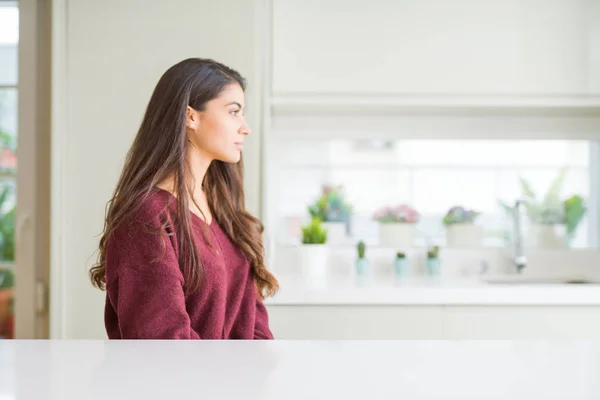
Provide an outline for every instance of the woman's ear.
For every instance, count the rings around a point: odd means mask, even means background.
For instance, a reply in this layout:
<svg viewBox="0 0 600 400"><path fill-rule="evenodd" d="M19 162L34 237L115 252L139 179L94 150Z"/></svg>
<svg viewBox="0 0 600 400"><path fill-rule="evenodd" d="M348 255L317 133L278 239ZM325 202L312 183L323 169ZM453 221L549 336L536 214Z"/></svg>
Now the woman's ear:
<svg viewBox="0 0 600 400"><path fill-rule="evenodd" d="M189 106L187 108L187 112L186 125L189 129L196 130L198 129L199 123L199 113L195 110Z"/></svg>

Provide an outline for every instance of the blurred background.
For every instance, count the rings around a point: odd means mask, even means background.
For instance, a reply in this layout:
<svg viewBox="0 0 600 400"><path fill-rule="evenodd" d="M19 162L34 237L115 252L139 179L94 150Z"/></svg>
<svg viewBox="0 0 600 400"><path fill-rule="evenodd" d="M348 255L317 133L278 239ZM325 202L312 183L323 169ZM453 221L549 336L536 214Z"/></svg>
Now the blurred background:
<svg viewBox="0 0 600 400"><path fill-rule="evenodd" d="M104 294L91 287L86 273L95 260L104 211L154 85L166 68L187 57L212 57L238 70L248 79L247 114L253 133L244 152L247 208L266 224L265 244L269 266L282 281L281 294L268 302L275 337L288 338L600 337L600 280L598 244L600 240L600 0L265 0L195 1L87 0L0 0L0 336L7 338L104 338L103 314ZM516 260L526 256L523 280ZM514 210L518 198L525 203Z"/></svg>

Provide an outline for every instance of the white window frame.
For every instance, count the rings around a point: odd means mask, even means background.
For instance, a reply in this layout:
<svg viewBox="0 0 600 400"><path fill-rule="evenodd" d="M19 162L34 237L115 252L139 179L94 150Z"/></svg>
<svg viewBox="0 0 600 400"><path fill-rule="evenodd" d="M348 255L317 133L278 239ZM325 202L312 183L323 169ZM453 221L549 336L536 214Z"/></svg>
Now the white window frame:
<svg viewBox="0 0 600 400"><path fill-rule="evenodd" d="M17 182L17 174L13 172L0 171L0 180L5 180L10 181ZM19 95L19 86L18 82L14 84L0 84L0 90L14 89ZM0 7L13 7L18 6L18 1L12 1L0 0ZM0 268L13 269L14 271L16 262L0 262Z"/></svg>
<svg viewBox="0 0 600 400"><path fill-rule="evenodd" d="M49 337L49 325L47 305L47 289L49 277L49 190L49 130L50 122L49 107L50 83L49 79L50 41L49 6L47 2L34 0L7 1L0 0L4 5L19 6L18 85L4 85L3 87L16 88L18 97L17 110L17 152L18 172L16 177L8 174L9 178L16 179L17 195L15 241L15 262L8 265L16 271L15 302L15 335L17 339L43 339ZM7 177L5 173L1 177Z"/></svg>

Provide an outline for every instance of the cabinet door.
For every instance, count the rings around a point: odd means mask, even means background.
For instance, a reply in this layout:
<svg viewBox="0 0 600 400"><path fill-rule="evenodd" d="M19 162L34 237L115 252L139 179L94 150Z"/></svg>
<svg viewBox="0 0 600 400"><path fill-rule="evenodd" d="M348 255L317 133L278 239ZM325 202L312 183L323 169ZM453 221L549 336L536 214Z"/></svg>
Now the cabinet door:
<svg viewBox="0 0 600 400"><path fill-rule="evenodd" d="M454 306L446 308L444 315L445 334L448 339L587 339L600 339L600 307L543 307L469 306L465 307Z"/></svg>
<svg viewBox="0 0 600 400"><path fill-rule="evenodd" d="M273 37L273 87L275 94L310 93L346 94L451 95L577 95L599 93L598 52L594 47L594 39L600 25L598 2L578 0L507 0L485 1L457 0L378 0L367 2L349 2L345 0L300 1L294 0L274 0Z"/></svg>
<svg viewBox="0 0 600 400"><path fill-rule="evenodd" d="M268 308L271 328L276 339L319 340L348 340L381 339L393 340L398 339L443 339L442 318L442 308L434 306L298 306L288 306L270 305Z"/></svg>

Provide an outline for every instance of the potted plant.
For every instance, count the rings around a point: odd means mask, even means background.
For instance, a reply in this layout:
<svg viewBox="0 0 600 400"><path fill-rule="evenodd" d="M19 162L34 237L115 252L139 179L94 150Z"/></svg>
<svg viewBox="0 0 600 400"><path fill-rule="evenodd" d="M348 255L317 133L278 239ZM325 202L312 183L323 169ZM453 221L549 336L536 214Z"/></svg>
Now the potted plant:
<svg viewBox="0 0 600 400"><path fill-rule="evenodd" d="M373 219L379 223L379 235L380 245L386 247L392 247L398 249L405 249L413 247L416 234L416 224L419 220L420 216L418 212L413 208L407 205L401 205L394 207L384 207L376 211L373 215Z"/></svg>
<svg viewBox="0 0 600 400"><path fill-rule="evenodd" d="M324 227L328 232L328 244L342 244L346 242L348 226L352 210L352 207L346 202L342 187L335 187L326 185L323 186L321 195L315 204L309 206L308 209L311 218L319 218L323 223Z"/></svg>
<svg viewBox="0 0 600 400"><path fill-rule="evenodd" d="M327 230L323 228L320 218L313 218L309 224L302 227L302 242L300 258L305 278L309 285L320 286L326 284L327 274L327 270L328 250L326 245L327 239Z"/></svg>
<svg viewBox="0 0 600 400"><path fill-rule="evenodd" d="M11 324L11 304L13 301L14 294L13 292L15 283L14 272L10 269L2 268L0 271L0 336L6 336L7 334L6 330L13 328L6 325Z"/></svg>
<svg viewBox="0 0 600 400"><path fill-rule="evenodd" d="M483 230L481 226L475 224L476 219L480 216L481 213L471 209L467 209L461 206L456 206L449 209L443 219L443 224L445 225L447 233L447 246L452 247L480 247L483 239Z"/></svg>
<svg viewBox="0 0 600 400"><path fill-rule="evenodd" d="M363 276L369 274L370 265L368 259L365 258L366 244L362 241L360 241L357 246L358 257L356 263L357 275Z"/></svg>
<svg viewBox="0 0 600 400"><path fill-rule="evenodd" d="M439 248L439 246L431 246L427 251L427 270L430 276L435 276L439 275L440 271Z"/></svg>
<svg viewBox="0 0 600 400"><path fill-rule="evenodd" d="M15 206L7 207L9 201L10 189L9 187L5 187L0 195L0 260L7 261L14 261L15 241Z"/></svg>
<svg viewBox="0 0 600 400"><path fill-rule="evenodd" d="M584 199L579 195L574 195L562 199L560 193L566 174L566 169L562 169L555 179L551 182L550 186L542 199L538 199L536 194L531 185L527 180L520 178L524 208L531 225L528 235L528 245L540 248L567 248L587 210ZM500 201L501 205L512 220L514 213L514 207Z"/></svg>
<svg viewBox="0 0 600 400"><path fill-rule="evenodd" d="M395 274L398 277L407 275L409 271L409 268L407 258L405 253L403 252L397 252L394 264L394 268Z"/></svg>

